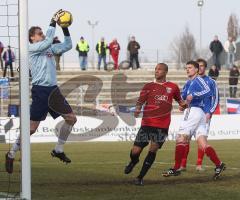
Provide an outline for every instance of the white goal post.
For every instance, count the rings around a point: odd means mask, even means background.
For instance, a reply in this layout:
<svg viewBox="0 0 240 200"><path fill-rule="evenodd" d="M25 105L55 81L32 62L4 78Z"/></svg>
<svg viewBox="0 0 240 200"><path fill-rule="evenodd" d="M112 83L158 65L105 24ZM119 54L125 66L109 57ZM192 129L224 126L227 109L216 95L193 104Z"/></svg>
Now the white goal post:
<svg viewBox="0 0 240 200"><path fill-rule="evenodd" d="M21 199L31 200L31 164L30 155L31 157L30 150L30 109L29 104L30 106L29 95L29 70L28 47L28 0L18 0L19 10L19 39L20 61L20 101L21 109L20 122L21 144L21 160L22 178L21 183L22 189L21 187Z"/></svg>

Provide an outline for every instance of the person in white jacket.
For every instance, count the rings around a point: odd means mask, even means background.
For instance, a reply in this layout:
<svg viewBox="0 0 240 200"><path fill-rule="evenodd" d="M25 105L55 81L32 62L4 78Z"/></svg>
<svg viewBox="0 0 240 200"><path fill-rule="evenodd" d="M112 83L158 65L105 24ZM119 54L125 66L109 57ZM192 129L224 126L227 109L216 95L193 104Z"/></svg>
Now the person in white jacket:
<svg viewBox="0 0 240 200"><path fill-rule="evenodd" d="M232 67L234 64L235 58L235 54L237 50L236 43L234 42L232 37L229 37L227 41L225 42L224 47L225 51L227 52L227 56L226 65L228 68L232 68Z"/></svg>

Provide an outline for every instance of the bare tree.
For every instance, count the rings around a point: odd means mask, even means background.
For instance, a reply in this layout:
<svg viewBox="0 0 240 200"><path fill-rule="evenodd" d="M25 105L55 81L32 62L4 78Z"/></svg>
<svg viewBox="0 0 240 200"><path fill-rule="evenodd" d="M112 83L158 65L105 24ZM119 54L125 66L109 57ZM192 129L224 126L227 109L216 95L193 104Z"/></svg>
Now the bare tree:
<svg viewBox="0 0 240 200"><path fill-rule="evenodd" d="M193 35L190 31L188 27L189 26L186 26L184 31L180 36L175 38L170 47L173 52L173 59L175 59L175 61L181 64L181 63L185 63L190 60L194 59L197 57L196 48L196 41Z"/></svg>
<svg viewBox="0 0 240 200"><path fill-rule="evenodd" d="M228 23L227 29L228 35L228 37L232 37L234 41L237 39L239 32L239 28L238 19L236 15L237 14L232 13L229 18Z"/></svg>

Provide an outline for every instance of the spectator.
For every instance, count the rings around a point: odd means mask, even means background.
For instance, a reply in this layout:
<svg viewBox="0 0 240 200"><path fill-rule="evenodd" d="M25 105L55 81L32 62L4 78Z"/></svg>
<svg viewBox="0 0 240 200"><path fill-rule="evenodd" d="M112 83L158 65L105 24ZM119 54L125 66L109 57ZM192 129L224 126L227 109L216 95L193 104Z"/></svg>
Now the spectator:
<svg viewBox="0 0 240 200"><path fill-rule="evenodd" d="M233 66L230 71L229 81L229 85L230 97L232 98L236 98L237 88L238 81L239 77L240 74L238 69L237 66L233 65Z"/></svg>
<svg viewBox="0 0 240 200"><path fill-rule="evenodd" d="M61 54L54 54L56 65L56 70L60 71L60 57L63 55ZM58 39L57 35L55 38L54 36L53 44L57 44L62 42Z"/></svg>
<svg viewBox="0 0 240 200"><path fill-rule="evenodd" d="M13 51L12 51L10 46L8 46L8 49L4 52L3 56L4 62L5 60L5 65L3 77L6 77L7 67L10 66L11 76L12 77L14 77L13 69L13 65L12 65L15 60L15 55Z"/></svg>
<svg viewBox="0 0 240 200"><path fill-rule="evenodd" d="M213 38L215 39L210 43L210 49L213 55L213 64L218 68L216 69L221 70L220 57L220 55L223 49L222 43L218 40L218 36L217 35Z"/></svg>
<svg viewBox="0 0 240 200"><path fill-rule="evenodd" d="M219 75L219 70L218 69L214 64L209 71L208 74L212 79L217 80L217 79Z"/></svg>
<svg viewBox="0 0 240 200"><path fill-rule="evenodd" d="M96 46L96 50L98 54L98 70L100 70L100 68L102 60L103 60L104 66L104 70L107 70L106 56L108 47L107 42L106 44L105 40L103 36Z"/></svg>
<svg viewBox="0 0 240 200"><path fill-rule="evenodd" d="M80 66L81 70L86 70L87 66L87 58L89 50L89 46L88 42L84 40L84 37L81 37L79 42L76 47L76 51L77 50L79 54L79 58Z"/></svg>
<svg viewBox="0 0 240 200"><path fill-rule="evenodd" d="M229 68L233 67L235 59L235 54L237 49L236 44L233 40L232 36L231 38L230 36L227 41L225 43L224 48L227 53L227 62L226 64L228 68Z"/></svg>
<svg viewBox="0 0 240 200"><path fill-rule="evenodd" d="M3 66L2 53L4 49L4 46L2 42L0 40L0 63L2 71L3 71Z"/></svg>
<svg viewBox="0 0 240 200"><path fill-rule="evenodd" d="M127 48L130 54L130 68L131 66L133 70L133 61L135 60L137 68L138 69L140 68L138 56L138 51L140 48L140 46L138 42L136 41L134 36L132 36Z"/></svg>
<svg viewBox="0 0 240 200"><path fill-rule="evenodd" d="M118 68L118 60L120 48L119 42L118 44L117 39L113 39L113 40L110 44L109 46L110 54L111 55L114 62L114 69L117 70Z"/></svg>

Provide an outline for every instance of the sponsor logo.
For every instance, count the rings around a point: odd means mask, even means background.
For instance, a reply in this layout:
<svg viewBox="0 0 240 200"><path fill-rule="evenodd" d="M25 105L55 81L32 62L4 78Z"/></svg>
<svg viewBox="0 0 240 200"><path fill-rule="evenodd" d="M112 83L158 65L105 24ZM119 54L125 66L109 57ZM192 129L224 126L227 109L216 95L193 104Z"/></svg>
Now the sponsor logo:
<svg viewBox="0 0 240 200"><path fill-rule="evenodd" d="M164 95L157 95L153 98L155 98L155 100L160 101L168 101L168 96Z"/></svg>

